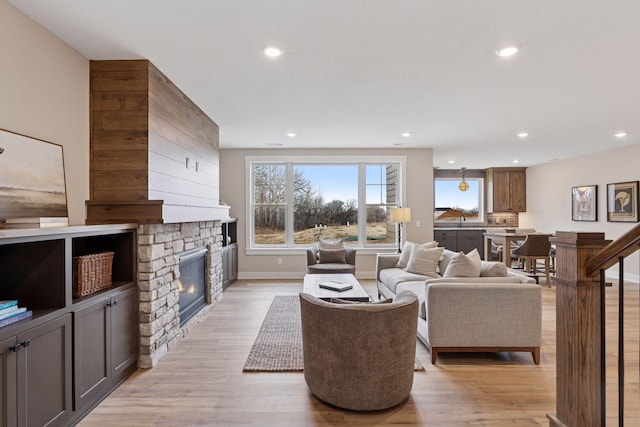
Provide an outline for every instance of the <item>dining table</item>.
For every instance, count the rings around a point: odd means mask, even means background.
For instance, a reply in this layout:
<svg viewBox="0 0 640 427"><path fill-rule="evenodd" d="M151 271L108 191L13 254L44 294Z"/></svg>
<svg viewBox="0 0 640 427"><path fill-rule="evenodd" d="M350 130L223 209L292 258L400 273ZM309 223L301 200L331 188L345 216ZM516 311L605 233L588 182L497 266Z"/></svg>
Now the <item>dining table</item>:
<svg viewBox="0 0 640 427"><path fill-rule="evenodd" d="M486 261L492 261L492 242L503 246L504 249L503 254L503 262L509 267L511 267L511 247L512 243L525 240L528 234L533 234L530 232L496 232L486 231L483 233L484 237L485 251L484 253Z"/></svg>

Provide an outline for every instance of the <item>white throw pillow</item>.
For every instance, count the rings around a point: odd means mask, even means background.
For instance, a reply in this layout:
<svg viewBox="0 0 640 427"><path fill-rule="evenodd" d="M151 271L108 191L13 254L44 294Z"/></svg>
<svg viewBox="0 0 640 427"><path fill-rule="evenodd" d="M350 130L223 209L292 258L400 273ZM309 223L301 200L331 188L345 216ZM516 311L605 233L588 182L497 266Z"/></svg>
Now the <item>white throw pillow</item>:
<svg viewBox="0 0 640 427"><path fill-rule="evenodd" d="M412 249L410 258L407 263L406 271L411 273L420 274L429 277L438 277L437 270L438 263L445 248L423 248L416 245Z"/></svg>
<svg viewBox="0 0 640 427"><path fill-rule="evenodd" d="M412 249L417 246L423 248L434 248L438 246L436 241L427 242L422 244L418 244L410 241L406 241L403 246L399 259L396 265L397 268L406 268L408 262L411 254Z"/></svg>
<svg viewBox="0 0 640 427"><path fill-rule="evenodd" d="M319 250L320 249L327 249L329 250L344 249L343 239L331 239L333 240L325 239L320 239L318 243Z"/></svg>
<svg viewBox="0 0 640 427"><path fill-rule="evenodd" d="M508 272L507 267L503 262L491 261L482 261L481 268L480 277L504 277L508 276Z"/></svg>
<svg viewBox="0 0 640 427"><path fill-rule="evenodd" d="M481 260L476 248L467 254L460 252L449 262L443 275L444 278L455 277L480 277L481 267Z"/></svg>

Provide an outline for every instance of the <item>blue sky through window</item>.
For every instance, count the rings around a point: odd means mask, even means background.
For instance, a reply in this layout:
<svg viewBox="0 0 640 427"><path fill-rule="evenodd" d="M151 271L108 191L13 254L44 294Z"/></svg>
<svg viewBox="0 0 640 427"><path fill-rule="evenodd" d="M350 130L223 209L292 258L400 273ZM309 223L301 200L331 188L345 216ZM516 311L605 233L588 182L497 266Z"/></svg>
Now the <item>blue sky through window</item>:
<svg viewBox="0 0 640 427"><path fill-rule="evenodd" d="M303 171L304 175L311 180L314 189L320 193L326 203L335 200L357 200L358 194L358 165L295 165L296 169Z"/></svg>
<svg viewBox="0 0 640 427"><path fill-rule="evenodd" d="M435 208L446 207L451 208L460 207L468 210L477 209L479 204L479 180L467 180L470 186L468 190L464 192L460 191L458 187L460 180L453 180L437 179L435 182L435 189L434 193L435 197Z"/></svg>

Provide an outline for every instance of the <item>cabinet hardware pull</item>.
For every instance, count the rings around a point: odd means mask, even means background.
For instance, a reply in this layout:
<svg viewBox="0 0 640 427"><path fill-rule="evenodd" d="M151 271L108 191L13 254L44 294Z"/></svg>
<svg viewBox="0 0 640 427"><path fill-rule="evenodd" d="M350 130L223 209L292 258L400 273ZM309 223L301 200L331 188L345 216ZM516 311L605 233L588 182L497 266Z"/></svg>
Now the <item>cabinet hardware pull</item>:
<svg viewBox="0 0 640 427"><path fill-rule="evenodd" d="M114 306L118 304L118 300L114 300L113 303Z"/></svg>
<svg viewBox="0 0 640 427"><path fill-rule="evenodd" d="M31 341L32 340L28 339L24 341L20 344L25 348L30 346Z"/></svg>
<svg viewBox="0 0 640 427"><path fill-rule="evenodd" d="M21 348L23 344L22 343L18 343L15 345L10 347L10 348L13 352L17 352Z"/></svg>
<svg viewBox="0 0 640 427"><path fill-rule="evenodd" d="M106 305L107 307L111 307L112 306L112 302L108 302Z"/></svg>

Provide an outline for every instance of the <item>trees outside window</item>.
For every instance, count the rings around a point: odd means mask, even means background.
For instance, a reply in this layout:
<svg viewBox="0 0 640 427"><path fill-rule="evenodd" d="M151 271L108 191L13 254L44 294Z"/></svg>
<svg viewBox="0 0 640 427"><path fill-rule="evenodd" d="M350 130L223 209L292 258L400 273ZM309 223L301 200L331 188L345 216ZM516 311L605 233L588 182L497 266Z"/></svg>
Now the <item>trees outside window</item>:
<svg viewBox="0 0 640 427"><path fill-rule="evenodd" d="M316 243L319 238L342 239L346 245L387 245L395 248L396 242L395 224L389 221L389 209L398 205L400 190L399 178L401 167L401 161L380 163L368 162L288 162L274 163L252 160L249 164L251 180L251 208L253 217L249 227L252 247L294 247L300 245L308 246Z"/></svg>

